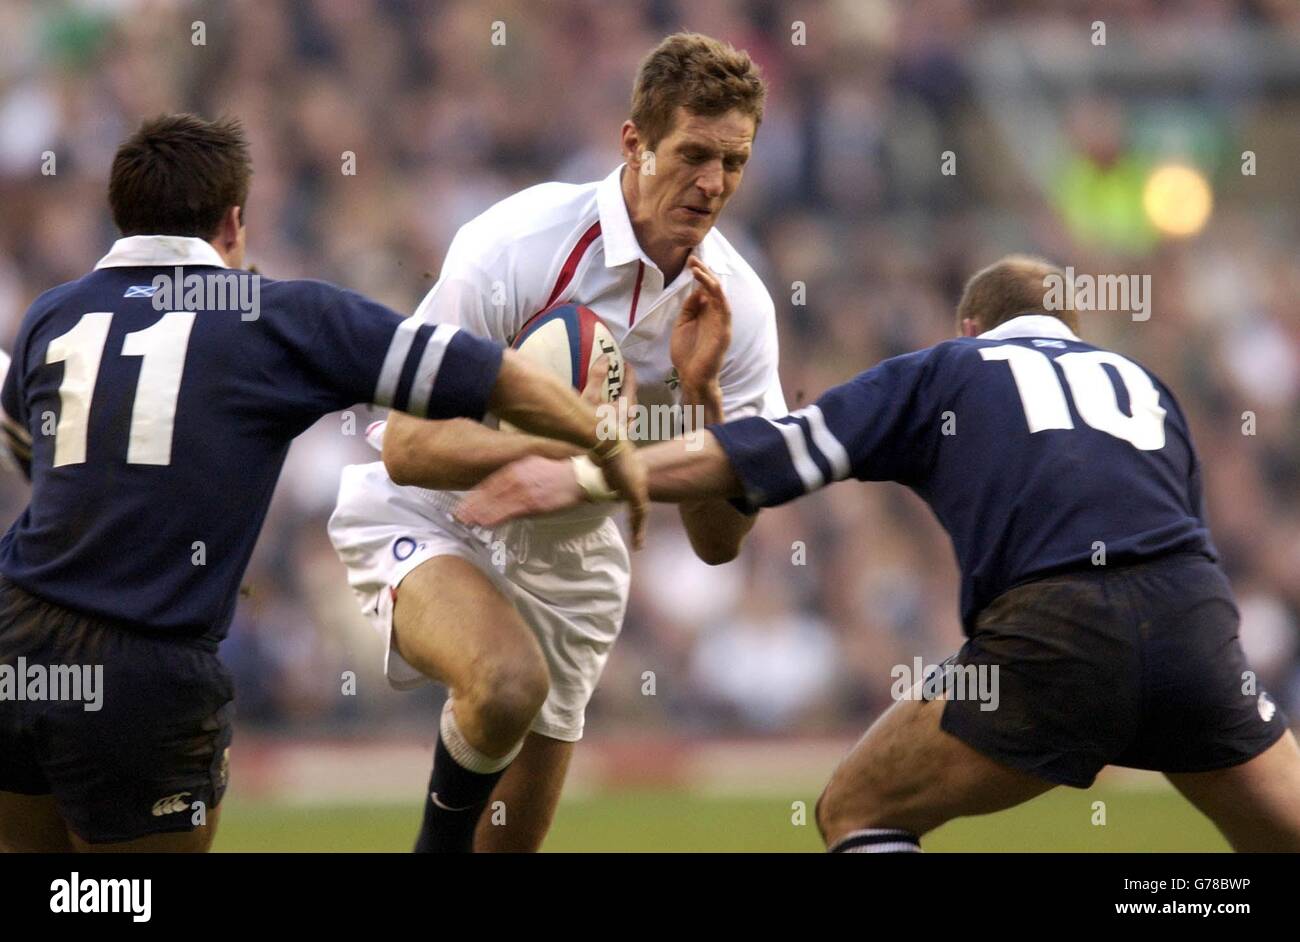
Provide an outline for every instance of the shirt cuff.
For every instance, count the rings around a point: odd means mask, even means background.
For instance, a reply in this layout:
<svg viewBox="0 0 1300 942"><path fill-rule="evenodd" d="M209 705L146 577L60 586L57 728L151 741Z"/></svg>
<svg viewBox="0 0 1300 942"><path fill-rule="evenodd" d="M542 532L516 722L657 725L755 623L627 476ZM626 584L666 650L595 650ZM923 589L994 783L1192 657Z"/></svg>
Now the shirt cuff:
<svg viewBox="0 0 1300 942"><path fill-rule="evenodd" d="M803 489L797 486L791 488L785 478L791 476L781 464L785 454L784 441L770 421L759 415L707 427L722 447L742 488L744 496L730 501L737 510L748 515L756 514L759 509L776 505L802 495Z"/></svg>
<svg viewBox="0 0 1300 942"><path fill-rule="evenodd" d="M464 330L458 330L448 343L444 358L430 396L427 413L427 418L440 420L461 417L481 421L486 413L502 362L504 347L501 343L477 337Z"/></svg>

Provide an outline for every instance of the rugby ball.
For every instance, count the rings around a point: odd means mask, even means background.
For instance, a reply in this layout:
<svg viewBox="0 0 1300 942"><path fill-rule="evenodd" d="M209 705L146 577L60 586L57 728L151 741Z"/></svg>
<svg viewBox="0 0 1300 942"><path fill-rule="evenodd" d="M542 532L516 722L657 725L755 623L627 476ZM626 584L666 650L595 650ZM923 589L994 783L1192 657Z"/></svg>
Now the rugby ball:
<svg viewBox="0 0 1300 942"><path fill-rule="evenodd" d="M522 356L568 384L581 394L586 389L592 368L603 355L609 357L609 368L601 395L601 402L612 402L621 395L625 374L622 354L610 330L593 311L583 305L564 303L549 308L532 317L514 338L510 346Z"/></svg>

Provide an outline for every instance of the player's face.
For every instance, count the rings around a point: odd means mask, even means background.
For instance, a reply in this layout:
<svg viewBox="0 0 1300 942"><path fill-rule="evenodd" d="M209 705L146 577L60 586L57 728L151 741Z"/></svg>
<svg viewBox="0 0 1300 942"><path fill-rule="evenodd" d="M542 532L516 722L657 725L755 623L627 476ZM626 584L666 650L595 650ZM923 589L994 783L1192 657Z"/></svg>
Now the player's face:
<svg viewBox="0 0 1300 942"><path fill-rule="evenodd" d="M716 116L698 116L681 107L671 131L654 147L653 173L642 173L640 180L642 211L658 237L683 248L692 248L700 243L740 184L750 155L756 128L754 119L737 110Z"/></svg>

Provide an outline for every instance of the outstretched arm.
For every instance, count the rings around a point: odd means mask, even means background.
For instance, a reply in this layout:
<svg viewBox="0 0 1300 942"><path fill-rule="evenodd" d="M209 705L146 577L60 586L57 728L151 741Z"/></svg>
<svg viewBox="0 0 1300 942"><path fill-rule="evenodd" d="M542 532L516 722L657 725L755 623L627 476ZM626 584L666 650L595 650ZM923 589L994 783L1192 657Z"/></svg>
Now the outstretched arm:
<svg viewBox="0 0 1300 942"><path fill-rule="evenodd" d="M933 463L941 435L935 396L928 401L919 393L941 347L893 358L826 392L816 402L779 419L749 417L710 427L707 433L642 449L651 500L671 502L706 499L741 498L747 508L771 507L791 501L851 475L861 480L919 480ZM614 500L610 489L582 458L559 462L533 457L507 467L486 479L466 500L457 514L466 522L485 525L570 507L587 500Z"/></svg>
<svg viewBox="0 0 1300 942"><path fill-rule="evenodd" d="M468 419L433 421L420 419L393 412L388 419L383 439L382 458L392 480L397 484L418 486L433 489L464 490L474 487L490 474L514 462L527 457L565 458L582 454L580 447L551 439L500 431Z"/></svg>
<svg viewBox="0 0 1300 942"><path fill-rule="evenodd" d="M594 499L611 499L599 480L590 480L591 469L581 467L582 460L554 460L530 456L492 475L466 497L455 514L466 524L492 527L513 519L566 509ZM722 499L741 496L741 484L716 437L709 432L694 439L678 439L639 449L646 469L650 500L664 502L680 502L713 498Z"/></svg>
<svg viewBox="0 0 1300 942"><path fill-rule="evenodd" d="M468 490L497 470L526 457L566 458L582 455L584 448L550 438L494 429L475 421L460 419L431 421L393 412L384 424L382 439L383 461L394 483L437 489ZM599 406L609 367L608 357L601 357L592 367L582 398L594 407ZM625 394L633 394L633 372L628 364L624 386Z"/></svg>
<svg viewBox="0 0 1300 942"><path fill-rule="evenodd" d="M510 350L506 350L488 402L488 410L526 432L579 446L588 451L585 459L599 467L610 487L628 500L634 547L642 546L647 504L644 469L639 454L622 438L603 438L600 433L604 427L592 404L581 398L567 384Z"/></svg>

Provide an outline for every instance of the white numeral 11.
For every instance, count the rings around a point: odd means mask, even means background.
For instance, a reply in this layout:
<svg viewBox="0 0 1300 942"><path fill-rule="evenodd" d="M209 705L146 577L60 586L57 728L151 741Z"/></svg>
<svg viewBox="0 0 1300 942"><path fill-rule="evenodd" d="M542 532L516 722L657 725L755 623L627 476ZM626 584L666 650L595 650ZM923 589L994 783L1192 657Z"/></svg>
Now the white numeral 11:
<svg viewBox="0 0 1300 942"><path fill-rule="evenodd" d="M188 343L196 312L169 312L150 327L125 335L121 355L142 357L132 414L127 460L128 464L170 465L175 413ZM71 330L49 342L45 360L46 364L65 363L64 376L60 386L60 415L55 434L54 468L85 462L89 416L100 366L113 314L109 312L92 312L85 314Z"/></svg>

